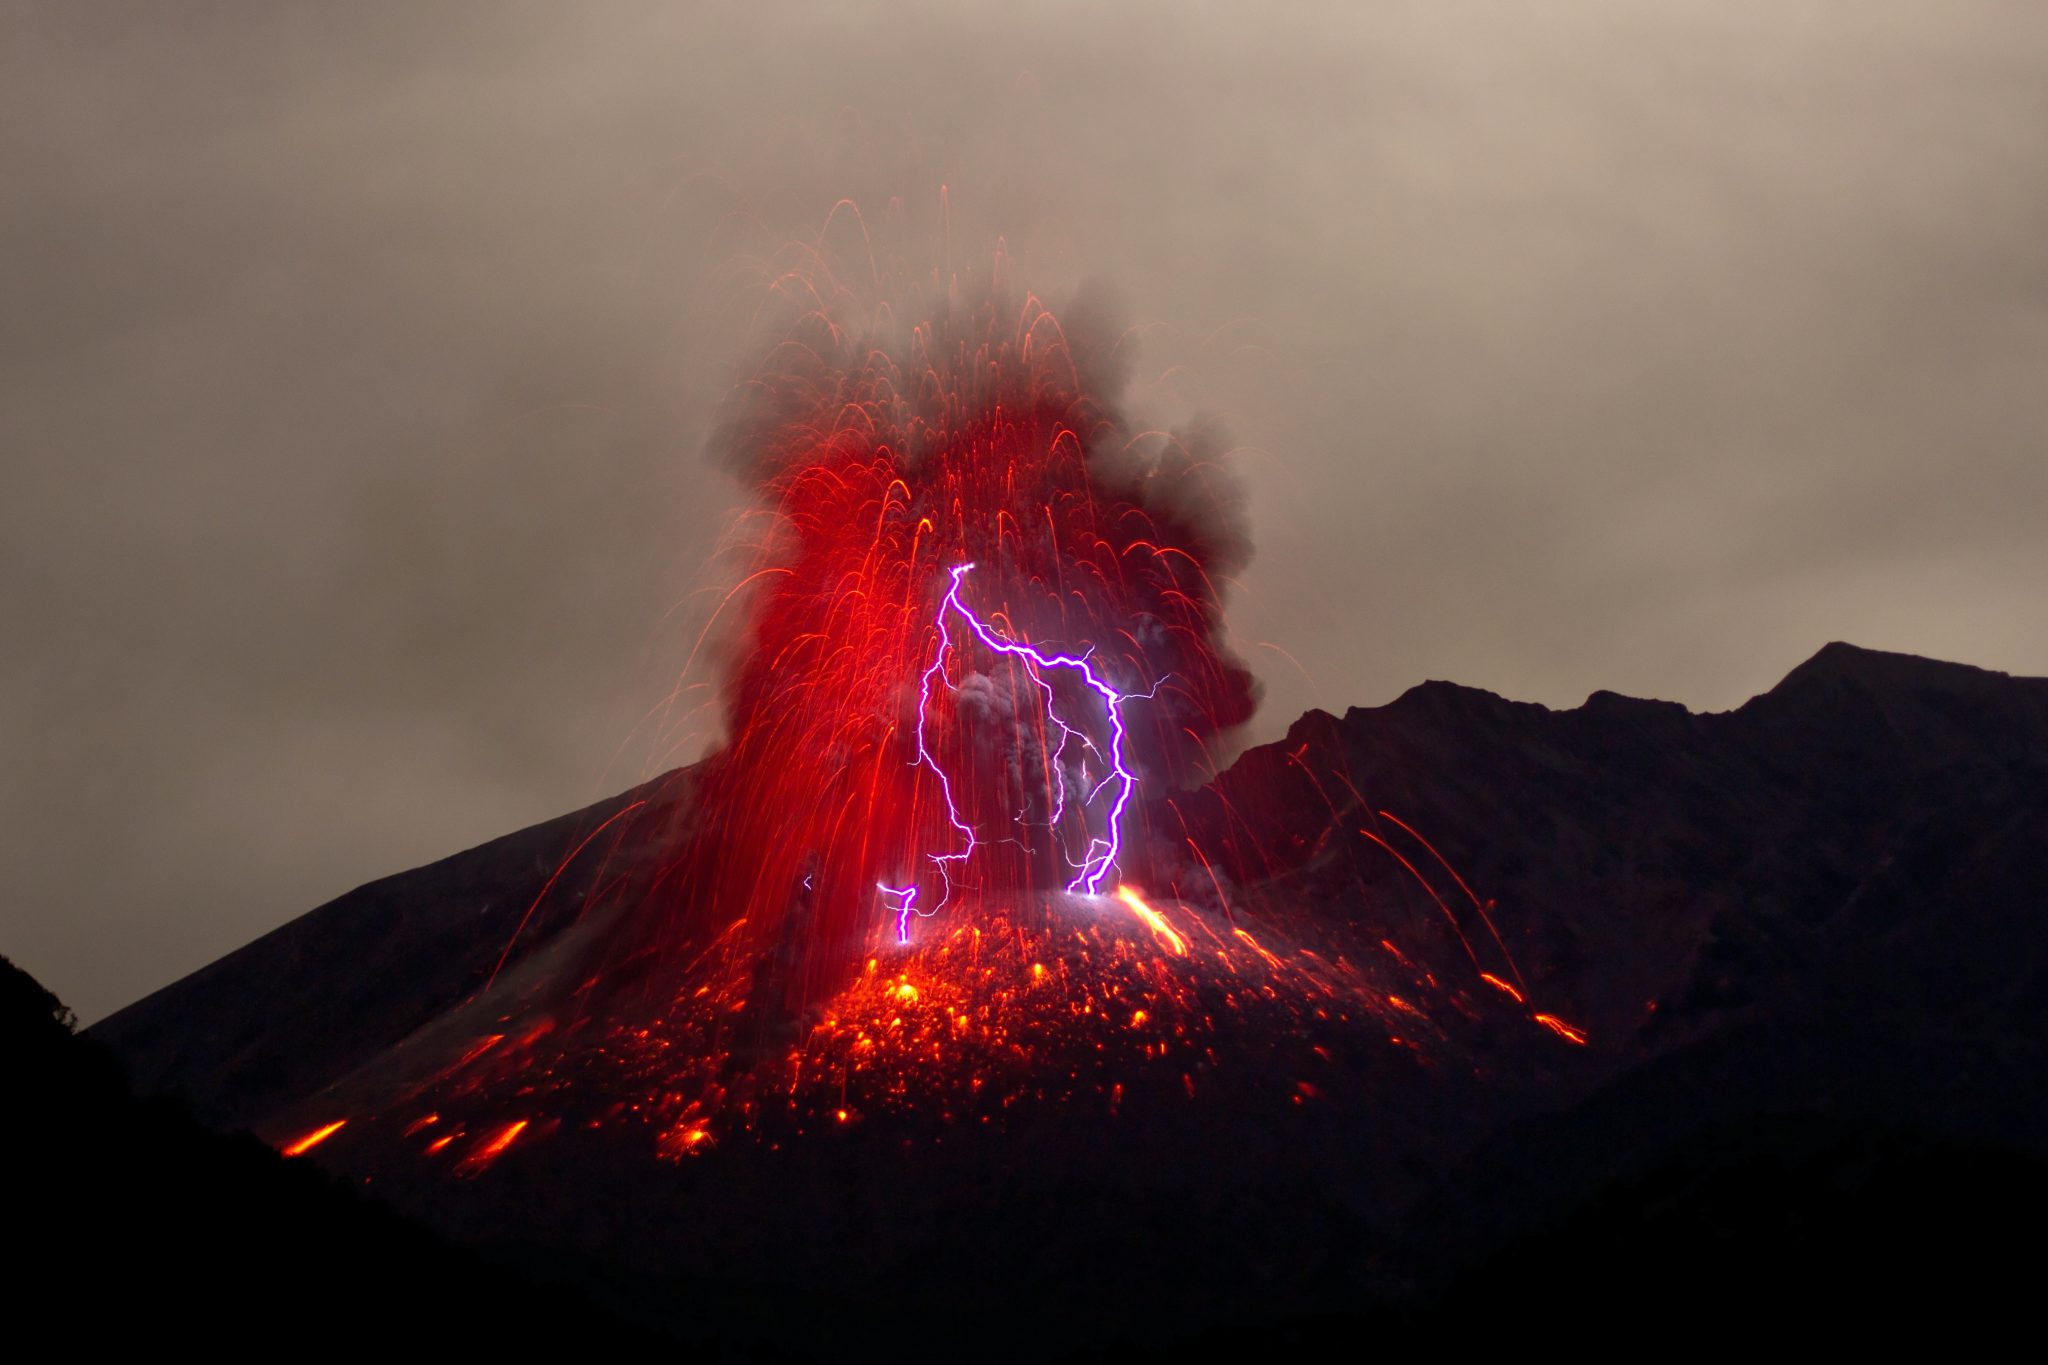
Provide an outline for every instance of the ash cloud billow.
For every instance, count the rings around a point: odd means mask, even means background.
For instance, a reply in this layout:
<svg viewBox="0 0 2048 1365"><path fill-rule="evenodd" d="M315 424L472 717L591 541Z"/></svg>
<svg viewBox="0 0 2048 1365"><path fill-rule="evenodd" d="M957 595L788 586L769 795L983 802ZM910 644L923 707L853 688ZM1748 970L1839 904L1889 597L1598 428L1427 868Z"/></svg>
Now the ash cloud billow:
<svg viewBox="0 0 2048 1365"><path fill-rule="evenodd" d="M763 951L784 940L790 907L802 905L806 930L785 1002L793 1009L842 987L872 929L897 910L902 933L946 903L1101 885L1140 844L1120 842L1123 822L1153 808L1130 799L1182 790L1212 775L1217 755L1257 705L1252 673L1222 642L1223 591L1250 554L1244 500L1220 436L1143 430L1123 414L1119 384L1132 340L1093 299L1057 313L1006 279L1006 260L972 272L860 270L853 288L813 255L777 283L768 316L780 315L730 396L711 451L752 488L728 549L734 587L724 639L726 745L707 762L695 836L663 895L634 910L632 958L681 961L736 932ZM1000 639L1047 653L1033 657L989 646Z"/></svg>

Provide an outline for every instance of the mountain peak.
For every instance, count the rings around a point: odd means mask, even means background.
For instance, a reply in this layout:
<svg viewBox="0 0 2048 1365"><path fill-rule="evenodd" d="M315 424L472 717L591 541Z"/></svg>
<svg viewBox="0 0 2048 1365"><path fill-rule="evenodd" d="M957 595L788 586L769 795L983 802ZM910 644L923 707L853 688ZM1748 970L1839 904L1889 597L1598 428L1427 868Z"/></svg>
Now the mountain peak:
<svg viewBox="0 0 2048 1365"><path fill-rule="evenodd" d="M2048 679L2017 678L2002 672L1904 653L1872 649L1834 640L1792 670L1764 696L1782 696L1818 687L1839 687L1845 683L1883 694L1926 693L1975 694L2017 683L2048 688Z"/></svg>
<svg viewBox="0 0 2048 1365"><path fill-rule="evenodd" d="M1636 697L1604 689L1592 692L1583 704L1581 710L1599 715L1677 718L1689 716L1690 710L1679 702L1657 699Z"/></svg>
<svg viewBox="0 0 2048 1365"><path fill-rule="evenodd" d="M1352 712L1367 710L1382 710L1390 712L1413 711L1442 716L1491 714L1522 709L1545 711L1550 709L1535 703L1518 702L1489 690L1448 681L1433 679L1411 686L1383 708L1351 708Z"/></svg>

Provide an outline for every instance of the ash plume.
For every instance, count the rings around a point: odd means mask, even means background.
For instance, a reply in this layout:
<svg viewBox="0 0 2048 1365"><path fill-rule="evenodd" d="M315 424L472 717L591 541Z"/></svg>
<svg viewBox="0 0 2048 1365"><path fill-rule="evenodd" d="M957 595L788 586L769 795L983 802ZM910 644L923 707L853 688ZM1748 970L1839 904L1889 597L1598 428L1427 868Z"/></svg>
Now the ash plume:
<svg viewBox="0 0 2048 1365"><path fill-rule="evenodd" d="M1114 742L1150 795L1188 787L1212 775L1216 749L1256 708L1255 679L1222 640L1224 592L1251 552L1243 492L1219 430L1147 431L1123 412L1132 333L1094 291L1058 313L1007 282L1001 257L985 275L921 278L854 289L810 255L778 279L757 319L756 359L729 392L709 453L750 492L726 547L733 592L718 645L727 742L707 763L698 820L659 896L632 912L628 956L652 964L717 951L740 963L769 953L792 962L776 1003L795 1010L839 987L883 917L875 888L925 879L919 914L961 892L1024 895L1065 885L1071 868L1101 856L1105 817L1099 806L1113 740L1099 702L1015 659L947 644L936 615L951 570L971 563L974 606L1004 637L1091 660L1128 700ZM973 855L933 853L964 836ZM786 943L800 918L804 944Z"/></svg>

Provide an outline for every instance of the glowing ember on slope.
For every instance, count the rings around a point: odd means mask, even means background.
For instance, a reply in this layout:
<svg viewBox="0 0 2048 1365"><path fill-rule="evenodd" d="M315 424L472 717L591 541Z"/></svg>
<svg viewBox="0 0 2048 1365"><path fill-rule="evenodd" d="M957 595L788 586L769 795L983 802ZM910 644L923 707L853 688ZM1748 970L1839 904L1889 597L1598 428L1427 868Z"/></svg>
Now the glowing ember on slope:
<svg viewBox="0 0 2048 1365"><path fill-rule="evenodd" d="M1446 1023L1462 1028L1520 1015L1567 1042L1584 1045L1584 1034L1550 1015L1524 1015L1503 989L1449 989L1427 968L1384 943L1370 961L1352 962L1340 944L1303 943L1275 924L1251 928L1182 902L1154 903L1126 885L1112 899L1060 893L1021 907L967 902L904 950L867 956L853 981L805 1019L761 1029L738 980L709 960L645 1015L590 1019L563 1030L524 1029L514 1047L455 1044L463 1059L454 1070L434 1071L391 1111L393 1124L427 1113L456 1131L484 1133L455 1169L476 1175L528 1129L529 1119L506 1123L500 1104L511 1101L552 1127L645 1131L652 1153L671 1159L700 1156L735 1139L770 1147L896 1115L932 1140L947 1127L1002 1128L1036 1113L1075 1108L1116 1115L1135 1103L1321 1104L1372 1073L1371 1054L1435 1067L1460 1055ZM456 1139L452 1133L424 1149L429 1157Z"/></svg>
<svg viewBox="0 0 2048 1365"><path fill-rule="evenodd" d="M1187 941L1177 932L1132 888L1119 886L1116 895L1152 932L1155 938L1176 957L1185 957L1188 953ZM1277 965L1275 960L1263 954L1261 958L1271 965ZM1251 942L1249 935L1242 935L1247 942Z"/></svg>
<svg viewBox="0 0 2048 1365"><path fill-rule="evenodd" d="M479 1172L504 1153L529 1125L531 1120L521 1119L504 1125L490 1138L466 1156L460 1164L460 1169L467 1174Z"/></svg>
<svg viewBox="0 0 2048 1365"><path fill-rule="evenodd" d="M1434 1069L1464 1055L1454 1033L1518 1017L1580 1047L1586 1035L1552 1014L1530 1013L1502 979L1488 975L1462 990L1387 941L1358 940L1337 924L1325 940L1302 940L1316 922L1252 923L1177 901L1153 901L1126 885L1113 898L1061 893L1003 907L968 898L906 948L878 943L846 987L801 1019L758 1013L746 993L758 983L708 955L657 1004L547 1028L503 1016L508 1033L448 1039L453 1065L428 1067L395 1103L380 1103L395 1130L450 1129L423 1149L429 1158L472 1131L482 1134L454 1170L477 1175L536 1121L544 1132L561 1126L646 1132L650 1153L673 1159L701 1156L734 1140L770 1147L895 1116L928 1138L947 1127L1003 1128L1032 1114L1076 1107L1116 1116L1135 1104L1206 1102L1297 1107L1337 1097L1354 1106L1374 1053ZM1371 946L1366 960L1352 960L1346 944ZM537 1118L507 1122L504 1104Z"/></svg>
<svg viewBox="0 0 2048 1365"><path fill-rule="evenodd" d="M1273 1103L1298 1103L1305 1069L1328 1066L1330 1047L1407 1050L1434 1035L1428 1021L1408 1017L1363 971L1344 960L1289 945L1275 953L1188 905L1155 906L1126 887L1116 899L1059 893L1027 909L967 905L900 953L868 958L853 981L802 1024L765 1036L746 1036L747 1004L719 974L685 979L667 1005L643 1020L597 1023L570 1048L540 1052L471 1049L461 1072L435 1075L408 1103L496 1135L462 1161L464 1174L482 1168L525 1124L492 1128L491 1110L514 1094L524 1109L592 1126L645 1125L663 1157L694 1157L739 1133L769 1145L894 1114L921 1114L942 1124L1002 1125L1023 1106L1118 1107L1135 1094L1170 1095L1177 1104L1213 1086L1234 1032L1293 1041L1262 1056L1261 1080Z"/></svg>
<svg viewBox="0 0 2048 1365"><path fill-rule="evenodd" d="M1537 1013L1532 1016L1535 1021L1571 1043L1582 1046L1587 1043L1587 1035L1582 1031L1547 1013Z"/></svg>
<svg viewBox="0 0 2048 1365"><path fill-rule="evenodd" d="M348 1123L346 1119L341 1119L329 1123L308 1133L281 1149L282 1155L289 1157L296 1157L304 1154L332 1136Z"/></svg>

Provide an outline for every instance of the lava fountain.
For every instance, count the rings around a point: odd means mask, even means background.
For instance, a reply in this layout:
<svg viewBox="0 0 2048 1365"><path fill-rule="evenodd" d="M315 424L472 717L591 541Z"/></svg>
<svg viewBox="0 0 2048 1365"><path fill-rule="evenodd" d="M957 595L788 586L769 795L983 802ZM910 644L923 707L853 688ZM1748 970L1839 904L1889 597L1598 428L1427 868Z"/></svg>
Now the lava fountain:
<svg viewBox="0 0 2048 1365"><path fill-rule="evenodd" d="M1012 298L995 272L985 289L893 334L854 331L821 307L802 312L735 393L719 445L755 479L755 504L740 520L749 557L734 606L745 648L725 687L729 742L706 766L694 829L664 886L632 915L629 954L651 978L716 946L739 970L779 962L761 1006L800 1016L852 982L880 927L902 944L948 911L1055 890L1104 893L1138 870L1125 822L1144 819L1136 788L1172 791L1209 775L1211 744L1253 710L1251 675L1221 643L1222 586L1247 549L1234 483L1216 454L1166 433L1132 430L1117 411L1109 383L1118 338L1067 326L1034 297Z"/></svg>

